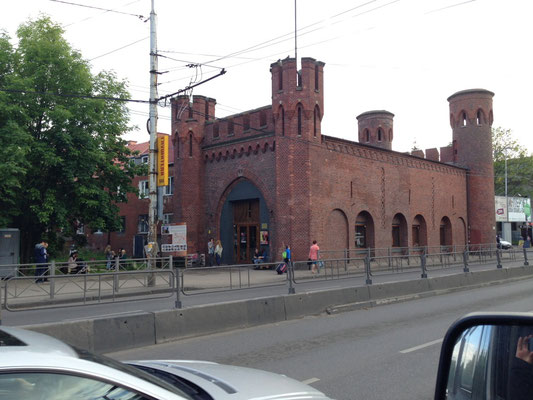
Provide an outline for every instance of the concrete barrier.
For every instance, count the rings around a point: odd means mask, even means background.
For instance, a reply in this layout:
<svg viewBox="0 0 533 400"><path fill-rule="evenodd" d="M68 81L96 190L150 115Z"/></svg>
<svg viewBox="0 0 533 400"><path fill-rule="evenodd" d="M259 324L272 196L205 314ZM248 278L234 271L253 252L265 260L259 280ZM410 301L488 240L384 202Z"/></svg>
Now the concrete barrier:
<svg viewBox="0 0 533 400"><path fill-rule="evenodd" d="M153 313L139 313L130 315L110 318L102 318L93 320L94 340L93 350L97 352L106 352L150 345L155 344L155 319Z"/></svg>
<svg viewBox="0 0 533 400"><path fill-rule="evenodd" d="M93 326L93 320L85 320L81 321L77 321L56 323L51 323L36 325L23 326L23 328L55 337L71 345L94 351L94 340L95 336Z"/></svg>
<svg viewBox="0 0 533 400"><path fill-rule="evenodd" d="M98 352L108 352L166 342L182 338L209 334L299 318L309 315L316 315L325 312L336 312L354 310L424 296L435 295L448 290L456 290L463 287L478 287L487 283L533 276L533 266L499 269L457 274L431 278L320 291L207 305L196 306L177 310L170 310L91 320L28 326L26 328L56 337L70 344Z"/></svg>

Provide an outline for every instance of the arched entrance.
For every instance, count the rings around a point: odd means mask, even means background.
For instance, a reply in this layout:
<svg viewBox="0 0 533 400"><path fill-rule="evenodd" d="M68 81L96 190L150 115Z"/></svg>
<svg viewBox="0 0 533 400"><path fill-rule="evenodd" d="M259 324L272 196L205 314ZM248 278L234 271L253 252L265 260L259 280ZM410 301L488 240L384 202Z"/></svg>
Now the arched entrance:
<svg viewBox="0 0 533 400"><path fill-rule="evenodd" d="M361 211L358 215L356 219L355 226L355 248L375 248L374 235L374 224L372 216L366 211Z"/></svg>
<svg viewBox="0 0 533 400"><path fill-rule="evenodd" d="M251 264L256 247L262 253L270 256L270 225L268 208L261 192L253 183L243 178L241 181L234 185L227 197L222 208L220 219L220 239L224 249L222 259L223 264Z"/></svg>
<svg viewBox="0 0 533 400"><path fill-rule="evenodd" d="M392 221L392 247L408 247L407 223L405 218L402 213L397 213L394 217Z"/></svg>
<svg viewBox="0 0 533 400"><path fill-rule="evenodd" d="M412 225L412 238L411 243L412 247L423 247L427 246L427 228L425 220L423 216L419 214L414 219Z"/></svg>
<svg viewBox="0 0 533 400"><path fill-rule="evenodd" d="M443 248L444 251L450 251L452 250L447 248L452 245L452 228L451 223L449 218L445 216L441 219L440 226L440 244Z"/></svg>

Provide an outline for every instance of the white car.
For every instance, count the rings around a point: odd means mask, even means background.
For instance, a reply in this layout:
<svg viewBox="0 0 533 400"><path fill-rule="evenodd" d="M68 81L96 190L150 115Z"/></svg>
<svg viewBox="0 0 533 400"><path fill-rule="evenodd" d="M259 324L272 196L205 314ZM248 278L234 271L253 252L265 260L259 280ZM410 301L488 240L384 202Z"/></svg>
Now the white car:
<svg viewBox="0 0 533 400"><path fill-rule="evenodd" d="M274 399L278 400L303 399L325 400L329 399L325 394L305 384L285 376L259 370L199 361L137 361L128 365L72 347L54 338L38 333L17 328L1 326L0 331L0 399L43 400L47 399L60 400L179 400L258 399L265 400Z"/></svg>

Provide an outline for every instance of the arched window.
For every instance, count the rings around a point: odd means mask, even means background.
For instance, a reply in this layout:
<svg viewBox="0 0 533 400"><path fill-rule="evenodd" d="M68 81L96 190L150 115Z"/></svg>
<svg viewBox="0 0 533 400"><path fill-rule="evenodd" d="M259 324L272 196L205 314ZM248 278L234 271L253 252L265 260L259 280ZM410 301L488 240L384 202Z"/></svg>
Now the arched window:
<svg viewBox="0 0 533 400"><path fill-rule="evenodd" d="M451 247L452 243L452 229L451 222L449 218L445 216L441 219L440 226L440 239L441 251L451 251Z"/></svg>
<svg viewBox="0 0 533 400"><path fill-rule="evenodd" d="M193 119L193 108L191 103L190 102L188 109L188 117L189 119Z"/></svg>
<svg viewBox="0 0 533 400"><path fill-rule="evenodd" d="M297 132L298 136L301 136L302 134L302 109L301 105L298 105L297 110Z"/></svg>
<svg viewBox="0 0 533 400"><path fill-rule="evenodd" d="M281 69L279 70L278 79L278 90L283 90L283 70Z"/></svg>
<svg viewBox="0 0 533 400"><path fill-rule="evenodd" d="M366 142L370 142L370 133L368 129L365 129L364 133L365 139Z"/></svg>
<svg viewBox="0 0 533 400"><path fill-rule="evenodd" d="M281 118L281 132L282 136L285 136L285 114L284 109L285 108L281 107L281 112L280 110Z"/></svg>
<svg viewBox="0 0 533 400"><path fill-rule="evenodd" d="M318 127L318 125L320 121L320 112L318 106L319 105L316 105L314 111L314 120L313 129L314 137L317 137Z"/></svg>
<svg viewBox="0 0 533 400"><path fill-rule="evenodd" d="M209 104L207 100L205 103L205 119L206 121L210 119L209 112Z"/></svg>
<svg viewBox="0 0 533 400"><path fill-rule="evenodd" d="M189 134L189 157L192 157L193 155L193 135L191 131Z"/></svg>
<svg viewBox="0 0 533 400"><path fill-rule="evenodd" d="M477 114L476 121L477 125L482 125L484 122L484 115L482 110L480 108L477 112Z"/></svg>
<svg viewBox="0 0 533 400"><path fill-rule="evenodd" d="M402 214L398 213L394 217L392 221L392 247L408 247L407 234L407 223L405 218Z"/></svg>
<svg viewBox="0 0 533 400"><path fill-rule="evenodd" d="M356 218L355 229L355 248L374 248L374 225L372 216L366 211L360 212Z"/></svg>
<svg viewBox="0 0 533 400"><path fill-rule="evenodd" d="M379 128L378 131L378 141L382 141L382 139L383 133L381 128Z"/></svg>
<svg viewBox="0 0 533 400"><path fill-rule="evenodd" d="M465 112L463 112L462 115L461 120L462 122L462 126L466 126L467 124L467 117Z"/></svg>
<svg viewBox="0 0 533 400"><path fill-rule="evenodd" d="M315 90L319 91L319 70L318 65L315 65L315 80L314 78L315 84Z"/></svg>

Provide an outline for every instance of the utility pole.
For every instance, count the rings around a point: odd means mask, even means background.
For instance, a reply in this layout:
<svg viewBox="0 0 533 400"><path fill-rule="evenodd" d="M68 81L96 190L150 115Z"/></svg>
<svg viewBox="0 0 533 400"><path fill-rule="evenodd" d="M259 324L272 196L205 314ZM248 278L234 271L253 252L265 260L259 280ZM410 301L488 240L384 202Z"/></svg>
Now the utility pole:
<svg viewBox="0 0 533 400"><path fill-rule="evenodd" d="M157 125L158 116L157 111L158 96L157 89L157 77L158 73L157 56L156 16L154 9L154 0L151 0L150 27L150 95L149 126L150 141L149 152L149 225L148 242L157 243L157 176L156 161Z"/></svg>

